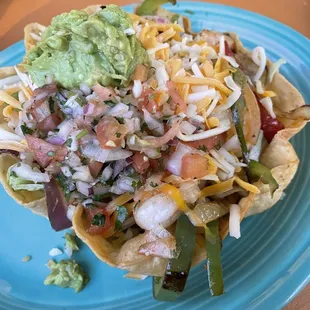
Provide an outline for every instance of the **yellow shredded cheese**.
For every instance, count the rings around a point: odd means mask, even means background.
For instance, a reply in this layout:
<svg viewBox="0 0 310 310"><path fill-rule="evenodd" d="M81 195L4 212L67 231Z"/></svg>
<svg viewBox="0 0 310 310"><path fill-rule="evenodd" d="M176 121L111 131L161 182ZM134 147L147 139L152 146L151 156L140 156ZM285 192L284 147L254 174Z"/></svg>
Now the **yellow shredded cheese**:
<svg viewBox="0 0 310 310"><path fill-rule="evenodd" d="M182 64L182 63L181 59L171 59L171 69L170 78L173 79L173 78L180 69Z"/></svg>
<svg viewBox="0 0 310 310"><path fill-rule="evenodd" d="M206 60L203 64L201 69L202 73L206 76L204 77L213 77L214 75L214 71L212 62L208 60Z"/></svg>
<svg viewBox="0 0 310 310"><path fill-rule="evenodd" d="M210 97L205 97L205 98L195 104L197 108L197 113L199 113L205 110L210 104L212 100Z"/></svg>
<svg viewBox="0 0 310 310"><path fill-rule="evenodd" d="M235 176L235 180L237 184L246 190L255 194L259 194L260 192L260 190L255 186L249 183L244 181L240 178L237 176Z"/></svg>
<svg viewBox="0 0 310 310"><path fill-rule="evenodd" d="M20 102L5 92L1 90L0 91L0 102L2 101L9 105L10 105L15 108L20 109L21 109L21 105Z"/></svg>
<svg viewBox="0 0 310 310"><path fill-rule="evenodd" d="M172 38L176 33L176 32L172 27L158 35L156 38L159 43L162 43Z"/></svg>
<svg viewBox="0 0 310 310"><path fill-rule="evenodd" d="M261 95L264 97L270 97L271 98L277 96L277 94L275 92L271 91L263 91L265 92Z"/></svg>
<svg viewBox="0 0 310 310"><path fill-rule="evenodd" d="M235 177L231 177L233 178L227 180L220 183L205 187L201 192L200 194L200 198L208 197L223 193L228 191L232 189L233 187L233 183L235 179Z"/></svg>
<svg viewBox="0 0 310 310"><path fill-rule="evenodd" d="M217 80L212 78L205 78L189 77L175 76L172 80L176 83L184 84L199 85L207 85L212 87L217 88L227 95L229 95L233 92L228 88L224 85L224 84Z"/></svg>

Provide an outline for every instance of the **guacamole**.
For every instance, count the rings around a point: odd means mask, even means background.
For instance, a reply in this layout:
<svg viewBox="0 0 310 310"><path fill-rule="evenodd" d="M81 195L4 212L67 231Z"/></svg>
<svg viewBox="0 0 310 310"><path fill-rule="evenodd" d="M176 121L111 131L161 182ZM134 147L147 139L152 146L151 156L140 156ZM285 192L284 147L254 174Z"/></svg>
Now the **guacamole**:
<svg viewBox="0 0 310 310"><path fill-rule="evenodd" d="M97 82L105 86L112 85L128 85L130 77L138 64L148 64L148 57L147 53L134 34L130 35L133 29L132 23L128 14L115 5L108 5L98 12L89 16L85 11L73 10L69 13L64 13L53 18L51 24L46 30L42 36L42 40L26 54L26 62L25 67L31 76L33 80L39 87L45 85L47 77L52 78L61 86L68 89L78 88L82 82L92 86Z"/></svg>
<svg viewBox="0 0 310 310"><path fill-rule="evenodd" d="M51 274L45 279L44 284L47 285L55 285L64 288L70 287L74 289L76 293L82 290L89 281L89 277L77 263L73 260L62 260L57 263L50 259L48 266L51 270Z"/></svg>

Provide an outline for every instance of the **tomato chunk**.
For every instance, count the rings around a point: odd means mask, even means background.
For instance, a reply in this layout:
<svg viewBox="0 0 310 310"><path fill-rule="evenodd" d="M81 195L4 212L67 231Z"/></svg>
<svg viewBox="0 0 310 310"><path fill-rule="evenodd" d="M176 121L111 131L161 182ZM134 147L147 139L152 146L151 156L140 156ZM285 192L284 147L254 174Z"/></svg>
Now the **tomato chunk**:
<svg viewBox="0 0 310 310"><path fill-rule="evenodd" d="M263 130L266 140L270 143L277 132L285 128L284 127L277 119L271 117L265 108L259 103L261 122L261 129Z"/></svg>
<svg viewBox="0 0 310 310"><path fill-rule="evenodd" d="M146 155L144 153L140 153L138 152L132 157L133 161L133 165L136 171L140 174L141 174L145 173L148 168L149 168L150 164L149 159L145 160Z"/></svg>
<svg viewBox="0 0 310 310"><path fill-rule="evenodd" d="M194 148L199 149L205 151L213 149L215 146L223 144L225 139L225 134L220 134L222 135L217 135L212 137L196 141L194 141L183 143Z"/></svg>
<svg viewBox="0 0 310 310"><path fill-rule="evenodd" d="M97 131L97 137L102 148L107 149L112 149L121 145L121 143L128 131L128 130L126 126L119 123L115 118L111 116L108 116L103 118L98 122L96 133Z"/></svg>
<svg viewBox="0 0 310 310"><path fill-rule="evenodd" d="M85 209L86 217L86 218L88 222L88 227L87 232L92 235L101 235L105 237L109 237L108 236L111 232L111 230L114 230L113 223L110 216L104 207L91 207Z"/></svg>
<svg viewBox="0 0 310 310"><path fill-rule="evenodd" d="M185 112L187 108L187 106L185 102L181 96L180 95L178 91L174 82L170 81L167 82L168 92L169 96L171 96L172 101L179 107L179 111L181 112Z"/></svg>
<svg viewBox="0 0 310 310"><path fill-rule="evenodd" d="M184 179L189 179L200 178L208 174L208 159L198 154L187 154L182 157L181 177Z"/></svg>

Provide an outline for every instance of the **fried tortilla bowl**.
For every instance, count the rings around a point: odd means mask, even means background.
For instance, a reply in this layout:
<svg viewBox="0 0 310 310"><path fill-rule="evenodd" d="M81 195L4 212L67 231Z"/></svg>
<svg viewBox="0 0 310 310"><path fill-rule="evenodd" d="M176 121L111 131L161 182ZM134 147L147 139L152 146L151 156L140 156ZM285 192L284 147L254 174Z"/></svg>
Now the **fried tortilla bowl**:
<svg viewBox="0 0 310 310"><path fill-rule="evenodd" d="M272 81L265 89L275 92L277 96L273 98L275 112L285 128L277 133L271 142L264 150L259 161L268 168L280 186L272 196L268 185L261 182L254 183L260 191L259 195L251 193L246 197L242 198L239 203L241 213L240 220L247 216L262 212L272 207L281 197L285 189L293 178L298 168L299 160L289 140L293 136L299 132L305 125L306 121L299 119L291 119L287 117L288 113L304 105L304 100L296 88L292 85L279 73L275 73ZM144 243L145 232L121 244L117 245L113 242L98 235L94 236L87 232L88 225L83 206L79 204L73 217L73 227L78 237L86 243L98 258L112 266L128 270L132 276L137 274L159 276L164 274L168 259L137 254L137 250ZM8 194L18 203L38 214L46 217L47 211L45 196L43 191L30 192L26 191L13 191L9 185L6 177L9 167L17 162L17 158L9 154L0 154L0 180ZM237 61L249 76L254 75L258 67L252 60L250 51L244 48L237 35L230 33L226 34L234 41L233 51ZM33 47L40 39L45 27L37 23L32 23L25 28L25 45L27 50ZM196 237L196 245L193 258L192 265L197 265L206 258L205 241L203 235L198 233ZM27 145L22 141L12 141L4 143L0 140L0 148L20 152L26 151ZM229 229L228 215L220 218L220 234L222 241L227 234ZM14 68L2 68L0 72L0 78L5 78L16 74ZM84 9L89 14L96 12L101 7L97 5ZM0 126L8 130L7 119L1 115ZM248 89L250 100L255 100L255 96ZM272 62L268 62L268 69L272 66ZM1 111L2 113L5 107L2 102ZM214 35L219 35L213 32L208 32ZM169 229L173 232L173 225Z"/></svg>

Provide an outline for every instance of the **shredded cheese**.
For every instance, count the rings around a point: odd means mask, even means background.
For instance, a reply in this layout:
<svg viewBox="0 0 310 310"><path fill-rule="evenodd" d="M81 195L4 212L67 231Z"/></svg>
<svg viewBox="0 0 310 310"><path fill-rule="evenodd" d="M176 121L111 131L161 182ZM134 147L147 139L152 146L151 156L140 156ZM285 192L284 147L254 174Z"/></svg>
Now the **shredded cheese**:
<svg viewBox="0 0 310 310"><path fill-rule="evenodd" d="M244 181L240 178L237 176L235 176L235 180L237 184L246 190L255 194L259 194L260 192L260 190L255 186L249 183Z"/></svg>
<svg viewBox="0 0 310 310"><path fill-rule="evenodd" d="M262 76L264 72L267 62L267 60L265 50L263 47L257 46L252 52L252 59L255 64L259 67L258 70L253 79L254 82L258 81Z"/></svg>
<svg viewBox="0 0 310 310"><path fill-rule="evenodd" d="M266 97L262 99L260 99L260 102L264 107L267 111L270 116L275 119L276 118L276 114L274 113L272 99L270 97Z"/></svg>
<svg viewBox="0 0 310 310"><path fill-rule="evenodd" d="M0 91L0 102L2 101L9 105L10 105L14 108L21 109L21 105L20 102L5 92L1 90Z"/></svg>
<svg viewBox="0 0 310 310"><path fill-rule="evenodd" d="M200 194L200 198L203 198L212 196L223 193L229 191L233 189L233 185L235 178L233 177L228 180L217 184L216 184L206 187L202 190Z"/></svg>

